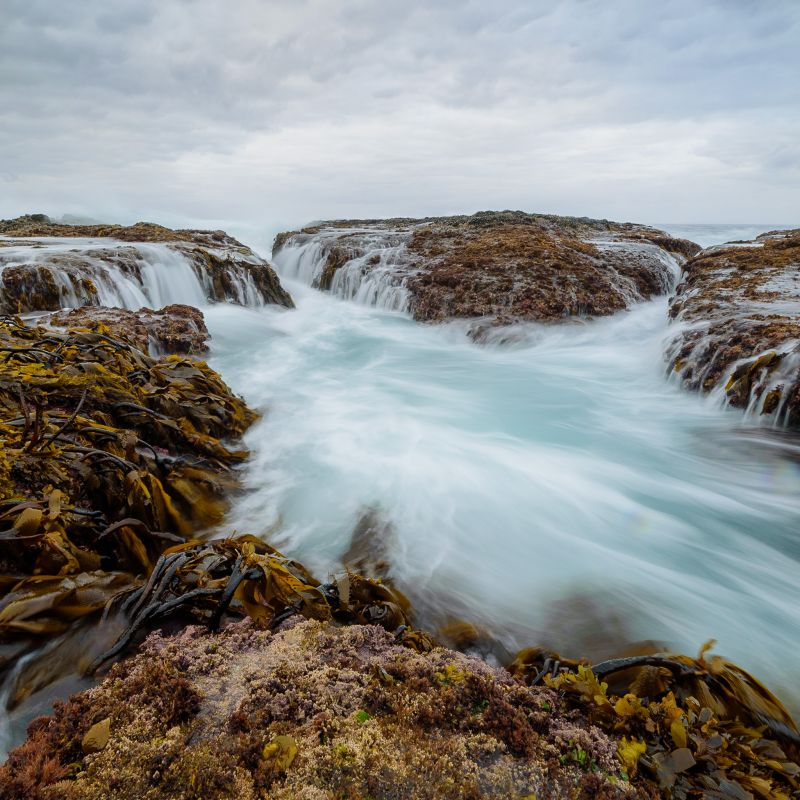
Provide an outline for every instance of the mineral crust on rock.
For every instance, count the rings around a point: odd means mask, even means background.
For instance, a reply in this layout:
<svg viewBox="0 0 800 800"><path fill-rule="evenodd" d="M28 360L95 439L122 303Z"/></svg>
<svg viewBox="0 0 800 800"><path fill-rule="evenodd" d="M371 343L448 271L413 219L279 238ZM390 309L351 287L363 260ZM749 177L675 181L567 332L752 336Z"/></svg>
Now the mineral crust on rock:
<svg viewBox="0 0 800 800"><path fill-rule="evenodd" d="M340 221L324 222L297 231L278 234L272 252L282 274L306 280L316 287L365 302L409 311L419 321L441 321L453 318L483 318L493 324L527 321L554 322L577 316L607 315L671 290L682 262L700 249L697 245L645 226L606 221L505 211L442 218Z"/></svg>
<svg viewBox="0 0 800 800"><path fill-rule="evenodd" d="M275 633L257 629L251 621L232 624L215 636L196 626L168 639L153 633L137 657L115 666L102 684L57 706L54 717L32 722L28 741L14 752L0 772L0 789L8 800L154 800L162 798L325 800L329 798L435 799L456 798L644 798L660 796L653 784L632 785L623 778L617 740L588 723L578 711L567 711L552 689L523 686L504 671L442 647L422 655L399 645L383 628L367 625L344 627L292 617ZM109 719L110 736L102 748L87 755L82 744L89 730Z"/></svg>
<svg viewBox="0 0 800 800"><path fill-rule="evenodd" d="M735 243L707 249L686 263L683 278L671 303L669 314L673 322L673 333L666 354L671 369L686 388L702 392L718 391L729 405L774 419L778 423L795 429L800 427L800 248L800 229L766 233L752 242Z"/></svg>
<svg viewBox="0 0 800 800"><path fill-rule="evenodd" d="M53 222L43 215L28 215L12 220L0 221L0 311L15 313L50 311L87 304L125 307L131 309L170 301L162 295L184 289L193 294L171 298L180 302L228 301L246 305L277 304L291 309L293 302L269 263L224 231L174 230L150 223L138 223L131 226L109 225L67 225Z"/></svg>

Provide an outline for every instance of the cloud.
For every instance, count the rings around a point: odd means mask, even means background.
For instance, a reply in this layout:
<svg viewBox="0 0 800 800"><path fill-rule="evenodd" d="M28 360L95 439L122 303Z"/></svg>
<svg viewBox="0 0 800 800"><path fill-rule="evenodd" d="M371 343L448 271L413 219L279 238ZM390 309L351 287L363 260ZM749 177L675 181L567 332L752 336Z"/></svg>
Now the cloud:
<svg viewBox="0 0 800 800"><path fill-rule="evenodd" d="M5 0L0 42L0 216L34 209L112 217L122 221L146 217L170 223L221 224L254 232L322 217L441 213L503 207L659 221L800 221L798 142L800 138L800 6L793 0L765 4L754 0L633 2L501 0L491 4L469 0L241 0L234 5L211 0L90 0L77 4Z"/></svg>

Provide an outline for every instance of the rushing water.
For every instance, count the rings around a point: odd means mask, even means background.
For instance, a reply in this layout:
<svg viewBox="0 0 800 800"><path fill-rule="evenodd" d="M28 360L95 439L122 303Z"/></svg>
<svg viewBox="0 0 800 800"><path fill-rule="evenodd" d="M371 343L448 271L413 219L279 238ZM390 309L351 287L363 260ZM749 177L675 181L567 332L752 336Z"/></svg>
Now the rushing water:
<svg viewBox="0 0 800 800"><path fill-rule="evenodd" d="M244 311L218 305L206 313L214 336L214 362L234 387L267 413L246 437L254 456L245 477L251 493L236 503L230 522L240 530L271 534L283 547L324 573L336 568L364 509L379 507L395 532L387 544L395 580L428 609L448 609L505 633L510 646L544 639L570 653L616 647L620 640L655 639L692 653L708 638L718 638L717 651L743 664L796 703L796 652L800 638L800 444L666 381L661 347L667 331L664 298L606 320L552 327L531 327L515 347L480 347L468 342L460 325L425 327L395 313L339 300L290 281L297 311ZM703 244L754 235L762 229L706 229Z"/></svg>
<svg viewBox="0 0 800 800"><path fill-rule="evenodd" d="M212 365L265 416L245 436L253 456L243 475L248 491L236 500L225 529L261 534L326 577L339 566L364 509L377 508L392 527L385 543L393 577L431 620L452 614L488 625L510 648L544 641L568 654L608 654L624 643L648 638L693 654L707 638L718 638L717 651L754 672L797 710L800 631L800 442L719 407L716 401L687 393L666 379L661 345L667 333L665 298L603 320L555 326L529 326L514 346L479 346L469 342L461 325L424 326L398 313L336 298L293 281L284 281L297 303L296 310L215 305L204 309L213 338ZM759 232L750 230L728 237L716 226L700 243L710 244Z"/></svg>
<svg viewBox="0 0 800 800"><path fill-rule="evenodd" d="M106 238L75 238L41 237L23 240L0 236L0 278L6 269L20 266L37 267L50 273L59 292L62 306L72 308L87 304L136 310L147 306L158 309L173 303L182 303L202 307L215 295L213 276L202 262L194 263L182 252L168 244L115 242ZM244 305L263 306L263 300L252 277L241 264L258 262L240 254L209 249L212 253L223 258L230 258L226 266L229 289L228 298ZM88 278L96 293L88 292L83 280Z"/></svg>

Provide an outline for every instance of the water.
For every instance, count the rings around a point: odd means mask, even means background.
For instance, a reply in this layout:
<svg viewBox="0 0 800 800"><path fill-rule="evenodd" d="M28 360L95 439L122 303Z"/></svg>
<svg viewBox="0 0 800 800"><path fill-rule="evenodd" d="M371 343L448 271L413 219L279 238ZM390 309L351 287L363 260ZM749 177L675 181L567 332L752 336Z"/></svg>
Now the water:
<svg viewBox="0 0 800 800"><path fill-rule="evenodd" d="M800 586L796 578L800 553L800 445L704 398L684 392L665 379L666 299L656 300L609 319L556 327L528 326L514 347L477 347L467 340L460 325L422 327L400 314L346 302L289 281L298 310L249 312L218 306L206 314L214 339L214 362L234 387L268 413L246 438L254 455L245 479L252 493L237 503L229 521L239 530L265 534L323 575L337 568L361 513L378 506L396 531L388 546L394 579L431 614L447 608L501 631L510 646L546 640L568 652L602 649L599 639L655 639L692 653L708 638L718 638L717 650L765 679L777 691L796 705L796 652L800 636ZM706 235L708 245L729 238L717 226Z"/></svg>
<svg viewBox="0 0 800 800"><path fill-rule="evenodd" d="M7 267L35 264L50 271L59 290L62 308L74 308L85 304L124 308L135 310L146 306L158 309L173 303L183 303L202 307L219 292L207 267L202 261L194 262L181 252L167 244L118 242L107 238L72 238L42 237L25 241L0 236L0 276ZM235 253L210 250L220 258L233 257L225 269L229 280L225 299L245 305L258 306L265 304L251 276L241 264L252 260ZM96 289L96 295L89 294L81 278L89 278Z"/></svg>
<svg viewBox="0 0 800 800"><path fill-rule="evenodd" d="M400 313L338 298L295 281L283 281L297 302L297 310L212 305L203 309L213 338L211 364L265 416L245 436L253 455L243 475L249 492L236 500L224 531L255 532L311 566L321 579L338 569L363 510L377 507L395 531L385 542L393 577L423 612L423 620L439 621L449 613L490 626L509 648L546 642L568 654L601 654L627 642L649 638L693 654L707 638L718 638L717 651L753 671L796 710L800 708L796 654L800 640L800 441L757 425L738 412L720 408L718 400L685 393L666 379L661 347L667 335L666 298L639 305L612 318L558 326L526 326L511 346L476 346L464 334L464 325L424 326ZM701 243L714 244L730 230L712 226Z"/></svg>
<svg viewBox="0 0 800 800"><path fill-rule="evenodd" d="M704 247L709 247L730 242L748 241L766 232L800 227L796 224L715 224L658 224L654 226L665 231L676 237L688 239Z"/></svg>

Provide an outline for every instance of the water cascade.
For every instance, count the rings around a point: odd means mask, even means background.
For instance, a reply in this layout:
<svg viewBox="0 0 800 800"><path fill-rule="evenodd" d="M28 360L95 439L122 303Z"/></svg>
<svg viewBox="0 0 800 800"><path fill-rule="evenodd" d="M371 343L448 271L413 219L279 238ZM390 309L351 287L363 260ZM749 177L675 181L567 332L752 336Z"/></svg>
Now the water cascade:
<svg viewBox="0 0 800 800"><path fill-rule="evenodd" d="M220 258L207 251L161 243L132 243L103 239L67 239L43 238L34 240L5 239L0 250L0 282L3 286L3 302L7 311L26 310L25 304L28 297L36 297L36 309L72 308L86 304L136 309L146 306L158 308L174 303L202 306L210 300L224 300L250 306L263 306L264 302L245 259ZM258 259L256 267L266 263Z"/></svg>

